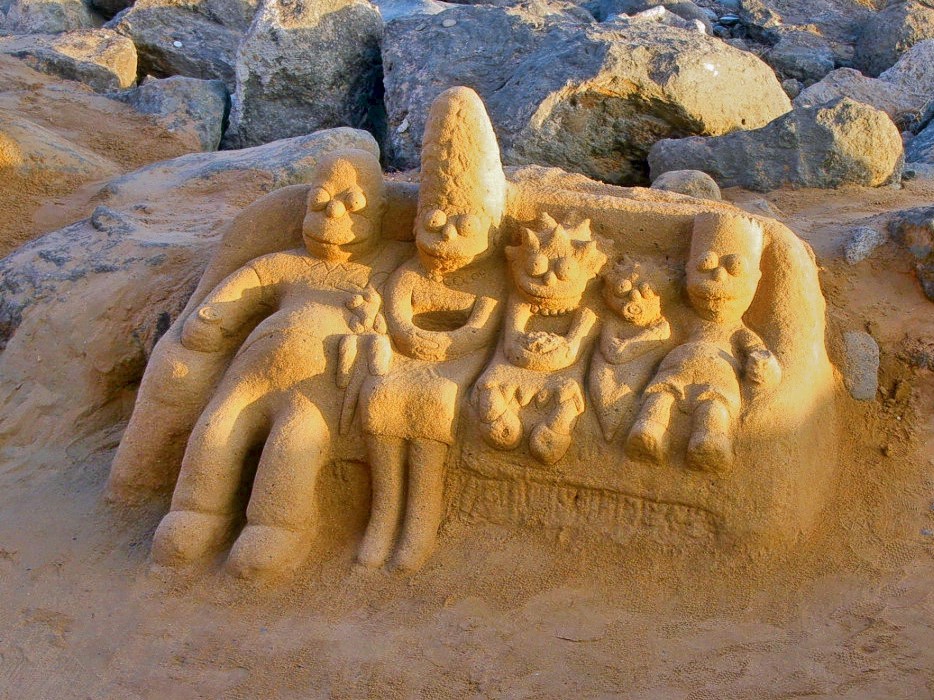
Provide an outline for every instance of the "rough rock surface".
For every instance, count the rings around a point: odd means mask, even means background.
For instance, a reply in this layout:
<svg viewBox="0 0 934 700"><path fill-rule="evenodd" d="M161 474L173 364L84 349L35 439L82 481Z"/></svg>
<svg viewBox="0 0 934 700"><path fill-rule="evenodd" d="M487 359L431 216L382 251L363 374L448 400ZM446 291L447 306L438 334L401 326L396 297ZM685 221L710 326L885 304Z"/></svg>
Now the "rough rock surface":
<svg viewBox="0 0 934 700"><path fill-rule="evenodd" d="M0 28L12 33L33 34L54 34L98 26L100 21L88 4L80 0L55 0L48 2L44 0L11 0L4 16L0 13Z"/></svg>
<svg viewBox="0 0 934 700"><path fill-rule="evenodd" d="M894 240L908 250L916 260L916 272L918 280L927 298L934 302L934 205L899 211L889 224L889 232Z"/></svg>
<svg viewBox="0 0 934 700"><path fill-rule="evenodd" d="M136 50L132 42L127 38L107 29L77 31L55 36L14 37L0 40L0 52L22 59L34 69L70 80L82 82L99 92L127 88L135 82L137 74L137 61Z"/></svg>
<svg viewBox="0 0 934 700"><path fill-rule="evenodd" d="M889 183L898 177L903 163L903 149L900 133L886 114L867 105L844 98L822 106L797 109L760 129L707 138L667 139L656 144L648 155L653 177L669 170L698 169L710 174L721 187L740 186L764 192L785 185L830 188L846 184L877 186Z"/></svg>
<svg viewBox="0 0 934 700"><path fill-rule="evenodd" d="M0 110L0 167L13 169L19 176L40 172L54 172L84 179L104 177L114 174L116 169L114 164L88 149L73 143L51 130L22 117L14 111Z"/></svg>
<svg viewBox="0 0 934 700"><path fill-rule="evenodd" d="M534 2L520 7L461 6L433 16L399 19L386 26L383 53L391 162L404 169L416 166L428 106L439 93L452 85L465 85L477 90L487 105L507 163L519 164L533 162L553 165L611 182L645 182L644 160L651 144L662 138L700 134L719 135L733 130L760 127L789 109L790 103L771 69L759 59L704 34L668 26L662 22L625 17L600 25Z"/></svg>
<svg viewBox="0 0 934 700"><path fill-rule="evenodd" d="M721 192L715 181L707 174L698 170L677 170L663 173L652 182L651 188L675 192L702 199L721 200Z"/></svg>
<svg viewBox="0 0 934 700"><path fill-rule="evenodd" d="M934 165L934 119L911 140L910 140L906 148L906 161L909 163L920 163Z"/></svg>
<svg viewBox="0 0 934 700"><path fill-rule="evenodd" d="M367 123L370 110L370 97L377 89L379 66L379 39L382 29L380 13L367 0L344 0L340 2L295 4L286 0L265 0L236 55L236 90L233 94L230 127L224 144L231 147L245 147L337 126L361 126Z"/></svg>
<svg viewBox="0 0 934 700"><path fill-rule="evenodd" d="M884 232L870 226L860 226L853 229L844 244L843 249L846 262L852 265L868 258L878 246L882 245L888 239Z"/></svg>
<svg viewBox="0 0 934 700"><path fill-rule="evenodd" d="M177 76L164 79L147 79L138 87L112 96L132 106L141 113L153 116L171 133L184 137L192 146L193 150L213 151L219 147L229 100L228 94L223 82L216 80L205 80Z"/></svg>
<svg viewBox="0 0 934 700"><path fill-rule="evenodd" d="M781 79L796 79L808 85L818 81L835 68L835 56L828 41L812 32L793 30L781 34L779 41L763 55L763 59L773 67Z"/></svg>
<svg viewBox="0 0 934 700"><path fill-rule="evenodd" d="M870 75L877 76L896 63L901 55L915 44L923 40L934 38L934 4L929 0L891 0L883 10L870 16L857 42L855 58L856 66Z"/></svg>
<svg viewBox="0 0 934 700"><path fill-rule="evenodd" d="M662 7L672 14L690 22L697 21L704 25L705 31L712 32L711 16L691 0L598 0L585 5L599 21L604 21L616 15L634 15L658 7Z"/></svg>
<svg viewBox="0 0 934 700"><path fill-rule="evenodd" d="M879 357L880 353L878 343L870 334L862 331L850 331L843 334L845 355L844 372L844 382L852 397L861 401L869 401L875 398L878 388Z"/></svg>
<svg viewBox="0 0 934 700"><path fill-rule="evenodd" d="M242 18L231 17L225 25L206 12L211 8L206 4L193 7L165 3L160 0L141 0L124 13L118 14L107 26L130 38L136 46L140 73L162 77L178 75L203 79L221 79L232 91L235 84L235 60L237 47L243 36Z"/></svg>

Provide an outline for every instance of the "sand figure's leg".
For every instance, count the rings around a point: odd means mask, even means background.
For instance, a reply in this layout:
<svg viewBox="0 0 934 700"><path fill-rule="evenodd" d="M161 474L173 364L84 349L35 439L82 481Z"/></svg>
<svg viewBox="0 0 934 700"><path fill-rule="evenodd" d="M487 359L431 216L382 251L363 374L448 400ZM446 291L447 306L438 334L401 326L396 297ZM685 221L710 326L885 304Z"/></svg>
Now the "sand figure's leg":
<svg viewBox="0 0 934 700"><path fill-rule="evenodd" d="M690 468L706 471L723 471L731 466L733 459L733 447L731 433L732 420L729 409L721 400L709 399L698 402L693 414L693 428L687 451L687 464Z"/></svg>
<svg viewBox="0 0 934 700"><path fill-rule="evenodd" d="M518 414L510 405L511 396L507 396L507 390L493 382L477 387L475 403L480 421L479 431L486 442L496 449L509 450L516 448L521 440L523 432L521 422Z"/></svg>
<svg viewBox="0 0 934 700"><path fill-rule="evenodd" d="M554 465L565 455L571 444L571 433L574 422L584 409L583 398L579 385L575 382L566 382L556 391L554 408L532 431L530 438L530 451L535 458L547 465Z"/></svg>
<svg viewBox="0 0 934 700"><path fill-rule="evenodd" d="M260 459L247 512L247 524L233 546L228 561L228 570L234 575L246 578L265 578L290 571L301 563L311 543L311 533L315 511L315 487L319 473L327 458L330 445L330 432L318 408L302 395L292 399L272 426Z"/></svg>
<svg viewBox="0 0 934 700"><path fill-rule="evenodd" d="M411 442L409 450L409 469L408 490L401 541L393 559L394 566L403 570L415 570L424 562L434 548L443 512L444 502L444 466L448 448L446 444L432 440L418 439Z"/></svg>
<svg viewBox="0 0 934 700"><path fill-rule="evenodd" d="M625 447L626 453L633 459L644 460L660 463L666 458L668 447L668 434L672 411L675 401L675 396L666 391L658 391L646 395L636 421L631 430L627 439Z"/></svg>
<svg viewBox="0 0 934 700"><path fill-rule="evenodd" d="M371 512L369 522L357 558L359 562L365 565L375 567L383 565L389 556L397 536L402 514L404 494L404 477L407 447L406 441L399 438L374 435L367 435L367 442L372 481Z"/></svg>
<svg viewBox="0 0 934 700"><path fill-rule="evenodd" d="M172 501L171 510L163 519L155 533L152 549L153 561L166 565L182 565L207 556L222 546L236 518L237 498L246 457L251 447L259 441L266 426L266 420L254 410L244 410L251 399L235 390L212 401L196 425L190 438Z"/></svg>

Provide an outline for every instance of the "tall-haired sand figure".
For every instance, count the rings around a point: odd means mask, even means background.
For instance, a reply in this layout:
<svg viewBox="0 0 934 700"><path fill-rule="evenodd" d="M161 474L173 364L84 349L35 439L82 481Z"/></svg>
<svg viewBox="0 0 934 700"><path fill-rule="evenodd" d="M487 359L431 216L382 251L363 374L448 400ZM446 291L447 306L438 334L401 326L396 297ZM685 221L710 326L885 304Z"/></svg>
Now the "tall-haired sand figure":
<svg viewBox="0 0 934 700"><path fill-rule="evenodd" d="M479 96L468 88L453 88L441 94L432 106L424 137L418 211L414 229L418 254L398 269L388 281L384 296L386 320L394 351L385 338L380 366L364 387L362 413L372 471L372 509L369 524L358 556L361 562L374 567L384 564L395 549L394 564L401 568L416 568L433 548L442 513L445 458L452 443L463 396L481 369L495 341L502 313L500 299L506 281L501 262L487 258L492 238L502 218L506 186L495 136Z"/></svg>
<svg viewBox="0 0 934 700"><path fill-rule="evenodd" d="M170 509L158 528L153 541L153 559L161 564L180 565L205 557L220 548L239 517L237 497L249 451L259 445L263 448L246 514L248 522L232 550L228 564L234 573L245 576L272 574L296 565L306 550L315 506L314 489L318 473L330 455L344 396L330 370L340 365L338 354L357 345L346 340L371 331L378 319L379 297L370 286L381 273L373 266L383 265L383 278L393 268L392 255L381 254L379 231L385 203L384 185L378 159L365 151L346 150L323 159L309 190L303 233L306 248L268 254L255 259L226 277L204 300L183 326L182 345L194 351L211 352L251 318L264 317L245 341L190 436Z"/></svg>

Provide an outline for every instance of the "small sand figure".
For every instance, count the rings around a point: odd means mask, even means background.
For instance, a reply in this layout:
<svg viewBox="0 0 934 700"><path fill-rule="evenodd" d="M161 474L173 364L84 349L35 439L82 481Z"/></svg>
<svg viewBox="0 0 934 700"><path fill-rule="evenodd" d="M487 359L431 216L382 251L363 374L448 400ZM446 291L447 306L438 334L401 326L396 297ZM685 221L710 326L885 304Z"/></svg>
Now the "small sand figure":
<svg viewBox="0 0 934 700"><path fill-rule="evenodd" d="M366 151L344 150L322 159L308 195L303 231L305 248L268 254L254 259L221 282L184 324L181 341L187 349L207 353L214 352L232 337L262 318L244 342L194 428L187 447L169 511L154 535L153 558L159 564L183 565L205 557L220 549L239 519L238 492L251 448L263 446L246 514L248 520L230 555L227 566L236 575L253 577L279 573L298 564L309 546L315 503L314 491L318 473L330 455L343 395L332 370L352 363L346 356L355 348L345 338L379 331L380 297L371 285L380 274L385 277L398 255L387 254L379 234L385 203L384 185L378 160Z"/></svg>
<svg viewBox="0 0 934 700"><path fill-rule="evenodd" d="M745 325L743 317L754 299L761 275L760 266L763 244L763 234L760 224L737 215L703 214L695 219L686 274L686 288L690 303L697 317L687 341L670 352L662 362L658 372L644 392L643 402L636 422L628 436L626 451L633 458L659 462L666 459L672 408L676 405L691 416L692 426L687 451L687 466L698 470L719 471L727 469L733 462L733 430L741 409L741 378L754 388L765 389L780 382L781 369L777 359L759 336Z"/></svg>
<svg viewBox="0 0 934 700"><path fill-rule="evenodd" d="M581 357L583 344L598 319L592 310L579 305L586 287L607 260L591 237L590 222L586 220L574 227L566 227L544 213L539 230L523 229L521 244L506 248L514 285L507 309L503 339L500 350L477 384L473 398L482 434L487 442L496 448L506 450L516 447L524 435L519 412L534 399L539 406L551 406L551 410L529 432L529 449L533 456L544 464L552 465L562 458L570 446L572 427L584 409L584 398L578 371L563 371L576 365Z"/></svg>
<svg viewBox="0 0 934 700"><path fill-rule="evenodd" d="M641 266L624 259L603 275L604 280L603 295L607 305L614 315L604 319L598 352L594 354L589 375L589 391L606 440L611 442L622 425L630 426L640 390L645 386L666 348L671 335L670 323L662 316L660 298L645 276Z"/></svg>

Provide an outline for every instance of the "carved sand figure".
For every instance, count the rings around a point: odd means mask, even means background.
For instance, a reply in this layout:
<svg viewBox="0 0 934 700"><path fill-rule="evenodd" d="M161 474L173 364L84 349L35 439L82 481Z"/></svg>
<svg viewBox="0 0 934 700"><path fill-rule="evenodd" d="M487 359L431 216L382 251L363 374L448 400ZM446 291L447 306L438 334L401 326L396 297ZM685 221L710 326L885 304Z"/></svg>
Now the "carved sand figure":
<svg viewBox="0 0 934 700"><path fill-rule="evenodd" d="M239 516L237 498L249 450L264 444L246 513L247 523L231 551L227 566L243 577L267 574L294 567L306 551L314 513L314 489L317 475L330 453L343 397L328 369L352 366L357 334L369 334L380 327L379 297L372 286L388 273L386 256L380 256L379 229L386 198L378 159L365 151L345 150L323 159L309 191L303 230L305 248L273 253L255 259L231 274L207 296L183 326L182 344L190 350L212 353L253 318L265 317L246 339L191 434L169 511L154 534L153 557L158 564L183 565L212 553L223 545Z"/></svg>
<svg viewBox="0 0 934 700"><path fill-rule="evenodd" d="M603 319L598 351L594 353L589 374L589 392L606 440L611 442L621 427L631 425L640 392L649 380L668 344L671 334L670 324L662 314L660 297L645 273L644 266L624 259L604 273L603 299L614 315Z"/></svg>
<svg viewBox="0 0 934 700"><path fill-rule="evenodd" d="M564 372L580 361L584 343L597 321L595 313L580 303L588 283L607 260L591 237L589 220L567 228L545 213L539 230L523 229L521 244L506 248L513 283L501 346L494 360L478 381L474 394L474 401L484 438L495 448L506 450L516 447L525 433L519 412L534 400L547 413L530 428L529 449L537 460L550 465L560 460L570 447L573 425L585 409L579 371Z"/></svg>
<svg viewBox="0 0 934 700"><path fill-rule="evenodd" d="M629 434L625 449L631 457L659 462L666 458L669 426L674 406L691 415L692 428L687 450L687 463L690 468L720 472L732 465L733 458L733 432L741 407L741 378L751 389L764 390L777 384L781 377L781 366L761 338L744 323L743 317L752 303L761 277L760 264L763 248L763 232L760 224L742 216L717 217L700 215L695 221L686 273L686 291L696 317L687 341L670 352L662 362L658 372L646 389L637 420Z"/></svg>
<svg viewBox="0 0 934 700"><path fill-rule="evenodd" d="M372 503L369 523L358 556L359 562L376 567L386 562L398 541L393 564L406 570L418 567L433 548L442 513L445 458L454 439L462 396L482 368L501 323L502 269L498 260L489 256L491 242L501 222L505 200L505 180L494 133L479 96L468 88L454 88L440 95L431 108L424 139L418 209L415 227L417 254L393 274L385 289L385 316L395 353L385 338L374 375L365 383L361 407L372 473Z"/></svg>

